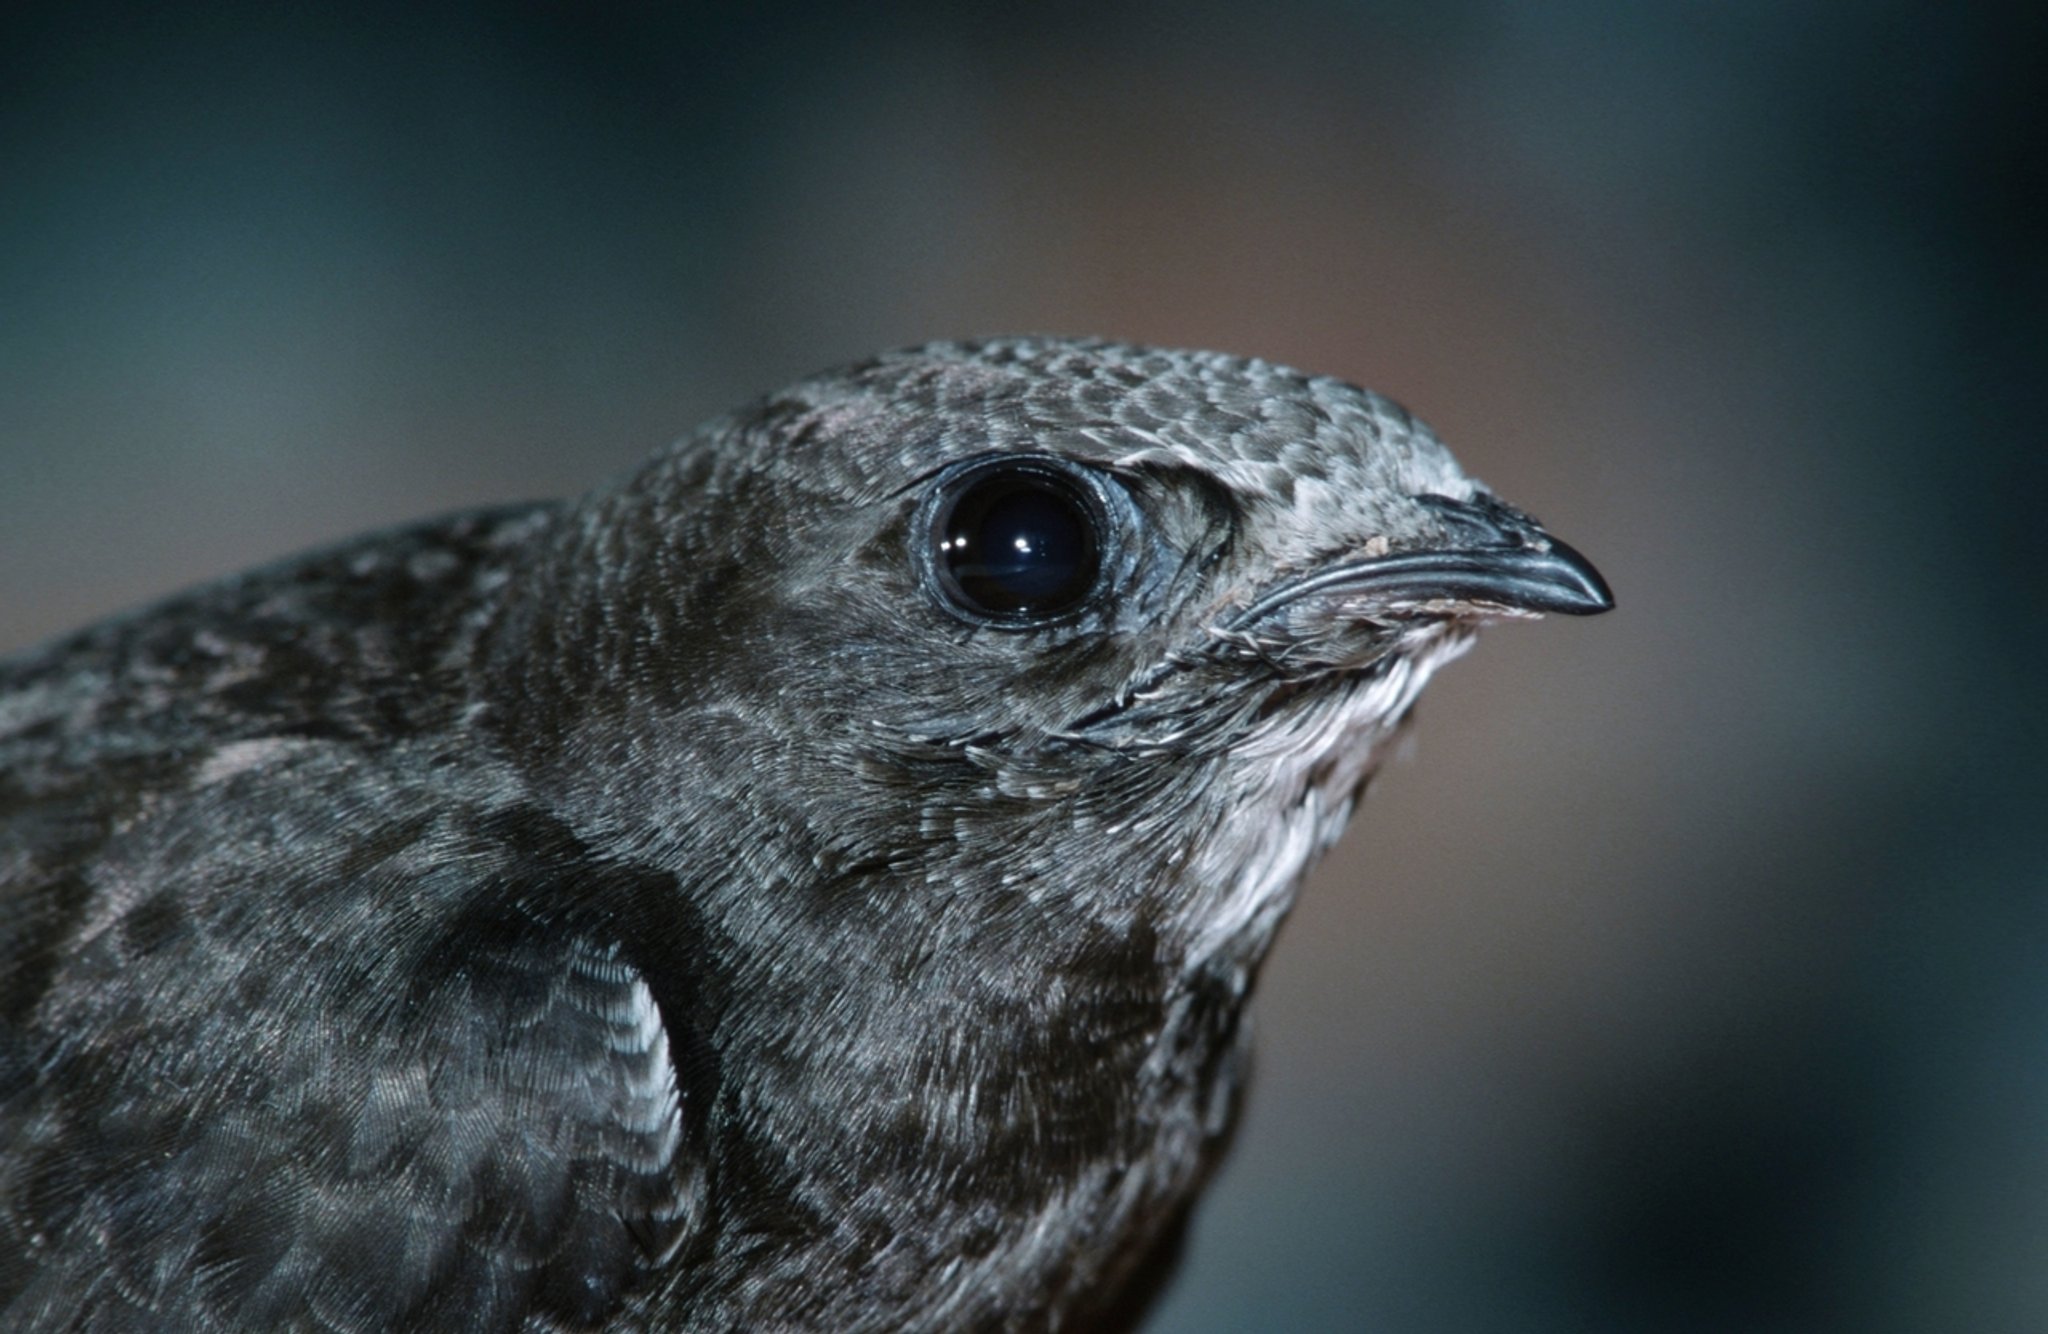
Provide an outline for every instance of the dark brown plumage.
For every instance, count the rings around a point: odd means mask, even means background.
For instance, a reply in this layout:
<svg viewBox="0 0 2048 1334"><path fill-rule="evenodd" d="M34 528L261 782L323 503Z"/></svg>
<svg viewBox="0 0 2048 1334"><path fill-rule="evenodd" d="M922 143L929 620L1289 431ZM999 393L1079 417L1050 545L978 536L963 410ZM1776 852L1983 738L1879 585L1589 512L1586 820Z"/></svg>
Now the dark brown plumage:
<svg viewBox="0 0 2048 1334"><path fill-rule="evenodd" d="M1464 477L1424 427L1364 390L1253 361L1089 342L1019 339L918 348L801 383L703 431L580 501L452 518L290 561L91 629L0 666L0 1323L11 1329L1039 1329L1104 1319L1169 1240L1223 1144L1241 1077L1239 1018L1258 965L1308 863L1339 833L1378 755L1428 677L1486 617L1610 605L1589 565Z"/></svg>

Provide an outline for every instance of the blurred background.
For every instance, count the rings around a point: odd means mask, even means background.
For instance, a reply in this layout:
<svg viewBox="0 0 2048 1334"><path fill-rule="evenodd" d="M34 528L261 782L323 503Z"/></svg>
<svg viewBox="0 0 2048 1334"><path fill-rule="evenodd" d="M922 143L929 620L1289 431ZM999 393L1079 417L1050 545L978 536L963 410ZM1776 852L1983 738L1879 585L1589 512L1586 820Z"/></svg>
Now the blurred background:
<svg viewBox="0 0 2048 1334"><path fill-rule="evenodd" d="M1413 743L1311 886L1262 983L1260 1072L1243 1132L1153 1331L2048 1330L2048 857L2044 857L2042 352L2048 349L2048 268L2038 190L2040 20L1979 5L1269 0L1269 4L930 6L12 6L0 27L0 652L283 552L450 507L580 490L711 414L806 372L889 345L999 330L1084 332L1261 355L1379 387L1433 422L1472 470L1596 559L1621 601L1604 619L1501 628L1430 690Z"/></svg>

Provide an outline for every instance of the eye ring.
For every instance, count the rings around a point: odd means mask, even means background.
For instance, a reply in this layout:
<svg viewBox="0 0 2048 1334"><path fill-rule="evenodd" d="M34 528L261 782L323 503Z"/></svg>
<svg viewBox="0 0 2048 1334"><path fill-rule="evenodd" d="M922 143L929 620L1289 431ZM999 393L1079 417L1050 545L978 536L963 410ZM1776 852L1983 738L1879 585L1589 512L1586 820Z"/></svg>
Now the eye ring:
<svg viewBox="0 0 2048 1334"><path fill-rule="evenodd" d="M932 491L923 525L923 558L939 601L948 611L970 623L1010 629L1036 628L1068 620L1095 602L1107 580L1112 526L1100 482L1092 473L1053 455L1012 455L974 461L947 472Z"/></svg>

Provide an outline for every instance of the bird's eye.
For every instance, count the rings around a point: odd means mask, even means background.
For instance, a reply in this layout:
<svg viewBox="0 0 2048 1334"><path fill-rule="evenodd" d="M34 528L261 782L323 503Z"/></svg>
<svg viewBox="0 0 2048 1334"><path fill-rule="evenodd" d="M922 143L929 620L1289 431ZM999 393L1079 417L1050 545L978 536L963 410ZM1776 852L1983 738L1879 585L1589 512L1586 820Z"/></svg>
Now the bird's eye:
<svg viewBox="0 0 2048 1334"><path fill-rule="evenodd" d="M1107 523L1094 489L1064 462L1049 458L996 460L966 469L942 489L932 515L933 571L943 598L971 619L1019 627L1057 619L1084 606L1096 591L1103 571L1102 545Z"/></svg>

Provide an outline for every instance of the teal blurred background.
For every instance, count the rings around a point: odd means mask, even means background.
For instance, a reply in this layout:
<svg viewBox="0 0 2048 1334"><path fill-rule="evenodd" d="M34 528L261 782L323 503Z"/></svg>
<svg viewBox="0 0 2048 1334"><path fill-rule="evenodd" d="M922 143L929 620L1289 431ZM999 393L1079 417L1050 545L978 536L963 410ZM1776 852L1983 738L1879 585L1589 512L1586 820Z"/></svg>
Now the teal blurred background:
<svg viewBox="0 0 2048 1334"><path fill-rule="evenodd" d="M1891 4L1285 3L1257 5L890 6L12 6L0 24L0 652L286 551L445 508L583 489L704 417L802 373L885 346L985 331L1076 331L1266 355L1382 388L1438 426L1468 467L1598 560L1621 599L1611 617L1501 629L1430 691L1410 755L1391 767L1282 938L1260 996L1261 1071L1239 1144L1154 1331L2037 1331L2048 1328L2048 867L2044 849L2042 361L2048 338L2037 83L2044 24L2016 10Z"/></svg>

